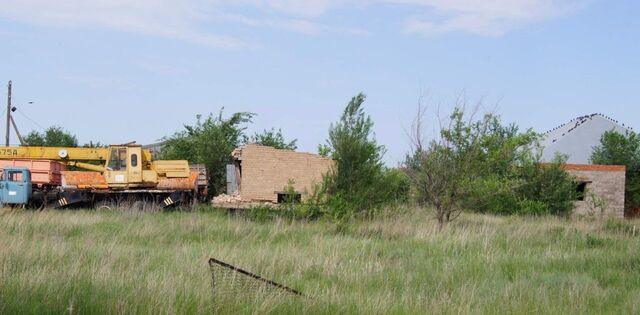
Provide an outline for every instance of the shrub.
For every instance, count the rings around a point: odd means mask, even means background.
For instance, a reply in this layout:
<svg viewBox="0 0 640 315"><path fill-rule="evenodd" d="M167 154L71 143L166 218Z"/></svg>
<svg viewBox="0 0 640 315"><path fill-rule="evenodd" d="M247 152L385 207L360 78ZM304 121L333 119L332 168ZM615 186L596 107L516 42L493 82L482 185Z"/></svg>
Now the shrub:
<svg viewBox="0 0 640 315"><path fill-rule="evenodd" d="M542 203L546 206L546 213L555 215L568 216L572 211L574 207L574 203L577 199L578 195L576 189L577 185L572 176L562 168L566 161L566 157L557 156L553 162L548 164L542 164L536 163L520 169L523 184L516 191L524 198Z"/></svg>
<svg viewBox="0 0 640 315"><path fill-rule="evenodd" d="M517 208L518 214L523 215L529 215L534 216L541 215L549 213L548 209L548 205L541 201L528 199L522 199L518 201Z"/></svg>
<svg viewBox="0 0 640 315"><path fill-rule="evenodd" d="M382 183L384 184L384 188L379 191L384 194L382 199L386 200L391 203L405 203L409 201L411 186L410 181L406 174L401 170L397 168L388 168L384 170L383 175Z"/></svg>
<svg viewBox="0 0 640 315"><path fill-rule="evenodd" d="M519 197L513 188L513 181L496 176L479 177L467 184L469 192L465 199L465 208L478 212L483 213L502 214L506 215L516 213L523 204Z"/></svg>

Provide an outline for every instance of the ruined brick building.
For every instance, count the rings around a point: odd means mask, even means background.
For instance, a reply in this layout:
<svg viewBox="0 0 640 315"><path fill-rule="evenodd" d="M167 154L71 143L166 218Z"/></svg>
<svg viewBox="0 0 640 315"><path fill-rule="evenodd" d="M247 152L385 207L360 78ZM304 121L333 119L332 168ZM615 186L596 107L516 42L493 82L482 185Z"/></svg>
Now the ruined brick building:
<svg viewBox="0 0 640 315"><path fill-rule="evenodd" d="M285 194L285 189L291 181L299 199L304 200L308 199L313 190L315 184L321 183L323 175L327 173L333 165L333 160L315 154L295 152L290 150L279 150L271 147L249 144L233 151L234 165L227 165L227 194L239 194L242 201L255 202L269 202L276 203L282 200Z"/></svg>
<svg viewBox="0 0 640 315"><path fill-rule="evenodd" d="M604 209L604 216L622 218L625 214L625 182L626 168L622 166L592 165L590 159L594 147L600 145L600 140L603 134L608 131L615 131L622 134L628 134L634 130L616 120L601 114L591 114L574 119L545 133L540 144L543 149L542 160L550 163L556 154L564 155L568 160L565 169L576 178L578 185L577 189L583 197L577 202L574 212L577 216L594 214Z"/></svg>
<svg viewBox="0 0 640 315"><path fill-rule="evenodd" d="M564 169L576 178L575 179L578 183L578 190L582 197L575 204L574 214L580 216L587 216L592 215L619 218L624 218L625 214L625 182L626 166L597 165L575 164L567 164Z"/></svg>

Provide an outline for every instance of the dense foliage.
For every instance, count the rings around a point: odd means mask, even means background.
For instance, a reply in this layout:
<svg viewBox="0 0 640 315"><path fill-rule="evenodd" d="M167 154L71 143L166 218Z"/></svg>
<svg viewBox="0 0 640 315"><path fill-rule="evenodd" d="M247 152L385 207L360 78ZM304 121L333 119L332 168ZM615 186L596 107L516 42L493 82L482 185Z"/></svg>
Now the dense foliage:
<svg viewBox="0 0 640 315"><path fill-rule="evenodd" d="M231 152L243 143L246 124L250 123L255 114L246 112L234 113L228 118L223 116L223 108L216 117L212 114L203 119L199 114L195 125L185 125L185 130L181 131L166 139L160 154L163 159L185 159L192 163L200 163L205 164L208 170L209 182L209 191L211 195L217 195L226 192L226 178L225 169L227 164L233 163Z"/></svg>
<svg viewBox="0 0 640 315"><path fill-rule="evenodd" d="M273 128L269 130L264 130L260 133L256 133L250 137L246 137L245 142L248 143L257 144L265 146L269 146L277 149L296 150L297 148L297 138L290 141L287 141L284 136L281 129L275 130L277 129Z"/></svg>
<svg viewBox="0 0 640 315"><path fill-rule="evenodd" d="M364 112L363 105L366 97L361 93L351 99L338 122L331 125L329 132L329 139L324 147L325 153L335 161L335 167L324 177L323 190L329 210L334 217L340 218L377 209L379 207L405 198L409 189L407 180L402 173L385 167L381 160L385 151L383 146L378 144L373 136L373 120Z"/></svg>
<svg viewBox="0 0 640 315"><path fill-rule="evenodd" d="M471 182L468 190L469 194L464 199L464 205L466 209L477 212L507 215L515 214L528 215L537 215L550 214L564 216L569 215L573 209L573 202L577 199L576 184L572 177L561 167L565 162L564 158L559 156L552 163L541 164L534 160L518 162L518 166L504 173L489 174L478 177L475 181Z"/></svg>
<svg viewBox="0 0 640 315"><path fill-rule="evenodd" d="M59 147L78 147L78 141L76 136L72 134L60 127L54 126L49 128L48 128L42 133L37 131L33 131L28 134L24 139L24 145L29 146Z"/></svg>
<svg viewBox="0 0 640 315"><path fill-rule="evenodd" d="M538 135L530 130L522 132L514 125L502 125L499 116L488 114L477 120L472 119L466 120L463 109L455 109L447 125L443 127L438 138L427 142L415 135L420 135L419 129L414 132L414 151L405 159L405 170L416 189L417 198L420 203L432 205L436 210L438 220L443 224L455 218L463 210L485 213L504 214L567 214L573 209L573 202L576 198L576 186L569 174L562 169L563 159L559 156L553 163L541 164L537 148ZM415 128L420 128L422 122L418 121Z"/></svg>
<svg viewBox="0 0 640 315"><path fill-rule="evenodd" d="M591 158L592 164L617 165L625 165L627 168L626 178L625 207L627 212L633 212L640 207L640 137L634 132L629 131L626 135L613 131L608 131L603 134L601 138L600 145L594 148Z"/></svg>

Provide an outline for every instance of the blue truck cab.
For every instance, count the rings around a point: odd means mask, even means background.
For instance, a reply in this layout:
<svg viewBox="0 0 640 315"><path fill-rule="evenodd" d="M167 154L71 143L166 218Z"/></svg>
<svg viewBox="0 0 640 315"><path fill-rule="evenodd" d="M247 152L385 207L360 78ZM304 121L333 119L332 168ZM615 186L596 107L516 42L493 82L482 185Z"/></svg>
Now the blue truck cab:
<svg viewBox="0 0 640 315"><path fill-rule="evenodd" d="M24 205L28 203L32 195L32 190L31 173L29 169L16 167L7 167L2 170L2 175L0 178L0 203L4 205Z"/></svg>

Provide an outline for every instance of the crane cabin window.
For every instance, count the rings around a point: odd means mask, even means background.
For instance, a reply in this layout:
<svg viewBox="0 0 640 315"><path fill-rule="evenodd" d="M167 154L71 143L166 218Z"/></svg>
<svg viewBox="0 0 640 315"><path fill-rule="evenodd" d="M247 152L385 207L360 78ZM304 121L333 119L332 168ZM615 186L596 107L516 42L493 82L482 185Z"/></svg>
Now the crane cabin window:
<svg viewBox="0 0 640 315"><path fill-rule="evenodd" d="M137 167L138 165L138 155L136 154L132 154L131 157L131 166L133 167Z"/></svg>
<svg viewBox="0 0 640 315"><path fill-rule="evenodd" d="M127 168L127 148L113 148L112 147L108 165L108 169L114 171L125 171Z"/></svg>

